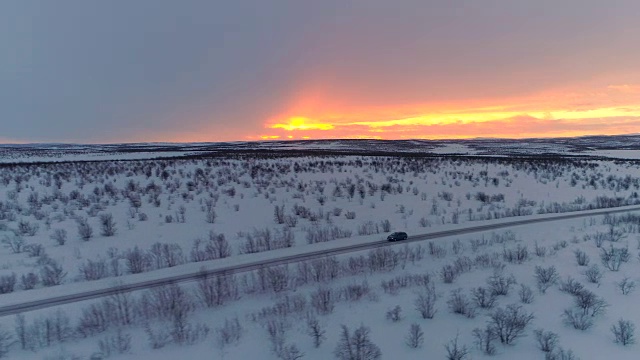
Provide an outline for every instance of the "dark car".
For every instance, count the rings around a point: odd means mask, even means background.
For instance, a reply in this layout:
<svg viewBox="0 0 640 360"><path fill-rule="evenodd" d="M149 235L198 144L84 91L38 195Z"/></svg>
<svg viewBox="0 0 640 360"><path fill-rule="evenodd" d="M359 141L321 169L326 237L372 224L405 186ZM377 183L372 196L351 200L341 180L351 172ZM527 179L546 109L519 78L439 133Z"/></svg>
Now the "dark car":
<svg viewBox="0 0 640 360"><path fill-rule="evenodd" d="M389 241L396 241L405 240L409 237L408 236L406 232L394 232L388 236L387 239Z"/></svg>

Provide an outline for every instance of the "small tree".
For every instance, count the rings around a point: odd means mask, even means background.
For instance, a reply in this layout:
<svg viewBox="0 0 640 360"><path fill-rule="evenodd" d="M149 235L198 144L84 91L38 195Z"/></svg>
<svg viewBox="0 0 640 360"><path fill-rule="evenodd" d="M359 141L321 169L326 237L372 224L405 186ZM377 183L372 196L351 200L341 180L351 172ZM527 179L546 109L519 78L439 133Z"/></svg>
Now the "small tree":
<svg viewBox="0 0 640 360"><path fill-rule="evenodd" d="M518 305L512 304L504 308L497 308L490 316L489 324L495 332L500 340L502 344L512 344L514 340L521 336L528 325L533 319L534 317L532 313L527 313Z"/></svg>
<svg viewBox="0 0 640 360"><path fill-rule="evenodd" d="M416 323L412 323L409 328L409 332L406 337L406 344L411 348L417 348L421 347L424 341L424 333L420 325Z"/></svg>
<svg viewBox="0 0 640 360"><path fill-rule="evenodd" d="M4 357L9 351L9 346L11 345L12 341L12 336L10 332L3 330L0 326L0 358Z"/></svg>
<svg viewBox="0 0 640 360"><path fill-rule="evenodd" d="M416 310L420 313L423 319L432 319L437 311L435 305L437 299L437 295L433 284L430 283L424 286L423 290L418 292L417 297L414 302Z"/></svg>
<svg viewBox="0 0 640 360"><path fill-rule="evenodd" d="M341 325L341 331L340 338L334 352L334 354L338 360L376 360L381 359L382 355L378 346L371 342L369 335L370 331L369 328L362 325L351 334L347 326Z"/></svg>
<svg viewBox="0 0 640 360"><path fill-rule="evenodd" d="M498 335L490 324L489 325L484 328L486 329L475 328L472 333L475 339L475 344L484 354L489 355L494 355L496 351L494 341L498 339Z"/></svg>
<svg viewBox="0 0 640 360"><path fill-rule="evenodd" d="M621 281L616 283L617 286L623 295L628 295L635 287L635 282L628 277L625 276Z"/></svg>
<svg viewBox="0 0 640 360"><path fill-rule="evenodd" d="M467 358L469 351L466 345L460 346L458 342L459 335L455 335L457 336L448 343L444 345L447 352L447 360L463 360Z"/></svg>
<svg viewBox="0 0 640 360"><path fill-rule="evenodd" d="M635 325L631 322L627 320L619 319L617 324L612 325L611 330L613 334L615 339L614 341L624 346L635 343L634 333L635 331Z"/></svg>
<svg viewBox="0 0 640 360"><path fill-rule="evenodd" d="M535 338L536 336L536 341L540 350L546 353L550 353L554 351L558 343L558 338L559 338L557 334L550 331L545 331L542 329L538 329L534 331Z"/></svg>
<svg viewBox="0 0 640 360"><path fill-rule="evenodd" d="M307 327L307 332L313 339L314 347L317 348L321 345L322 341L326 338L325 334L326 330L322 328L321 324L317 318L313 316L309 316L306 321Z"/></svg>
<svg viewBox="0 0 640 360"><path fill-rule="evenodd" d="M549 287L557 283L559 278L556 268L553 266L547 267L549 268L544 268L540 266L535 266L535 275L537 286L540 292L544 294Z"/></svg>
<svg viewBox="0 0 640 360"><path fill-rule="evenodd" d="M61 246L65 244L67 239L67 231L64 229L55 229L52 235L51 234L51 239L55 241L57 244Z"/></svg>
<svg viewBox="0 0 640 360"><path fill-rule="evenodd" d="M85 218L79 218L77 219L78 227L78 234L81 239L85 241L89 241L93 236L93 229L89 224L87 219Z"/></svg>
<svg viewBox="0 0 640 360"><path fill-rule="evenodd" d="M101 233L104 236L109 237L115 235L116 231L117 231L116 224L111 213L105 213L100 215L100 219Z"/></svg>

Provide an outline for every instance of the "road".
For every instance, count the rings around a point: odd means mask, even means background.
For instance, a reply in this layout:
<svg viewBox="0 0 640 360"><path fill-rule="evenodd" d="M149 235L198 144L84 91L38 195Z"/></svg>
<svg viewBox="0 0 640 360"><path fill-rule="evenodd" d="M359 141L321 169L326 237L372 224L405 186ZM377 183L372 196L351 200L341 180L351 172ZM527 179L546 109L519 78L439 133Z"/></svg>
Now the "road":
<svg viewBox="0 0 640 360"><path fill-rule="evenodd" d="M527 216L510 218L479 225L466 225L460 227L410 236L407 240L392 243L385 241L365 242L344 245L339 242L320 243L332 247L318 249L308 245L310 251L277 257L278 251L256 254L240 255L210 262L213 266L199 268L192 266L184 271L178 271L180 267L159 270L148 273L152 278L130 275L118 278L119 284L108 283L104 281L86 282L62 285L52 288L32 290L2 295L1 299L3 304L0 308L0 317L60 305L112 295L121 292L130 292L169 284L196 280L206 275L210 275L247 272L267 266L273 266L308 260L320 257L336 255L384 247L467 234L546 222L558 221L600 215L634 211L640 211L640 206L624 206L626 207L582 211L559 214L548 214L541 216ZM270 253L274 253L270 259L264 255ZM56 293L48 295L56 287ZM125 278L134 279L125 282ZM94 288L97 282L98 288Z"/></svg>

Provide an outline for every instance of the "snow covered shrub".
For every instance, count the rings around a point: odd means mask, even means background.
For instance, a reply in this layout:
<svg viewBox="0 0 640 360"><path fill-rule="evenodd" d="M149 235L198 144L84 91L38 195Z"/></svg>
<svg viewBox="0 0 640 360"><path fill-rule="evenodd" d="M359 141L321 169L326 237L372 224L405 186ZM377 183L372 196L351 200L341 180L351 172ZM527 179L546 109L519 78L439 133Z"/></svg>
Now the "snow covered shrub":
<svg viewBox="0 0 640 360"><path fill-rule="evenodd" d="M152 349L160 349L168 345L171 341L171 334L169 330L165 327L160 327L157 329L152 329L148 322L145 326L145 332L147 335L148 343Z"/></svg>
<svg viewBox="0 0 640 360"><path fill-rule="evenodd" d="M161 243L157 242L151 245L149 252L150 258L152 265L154 269L159 269L168 267L172 267L183 264L185 260L181 247L176 243Z"/></svg>
<svg viewBox="0 0 640 360"><path fill-rule="evenodd" d="M616 285L623 295L628 295L635 287L635 282L628 277L625 276L621 281L616 283Z"/></svg>
<svg viewBox="0 0 640 360"><path fill-rule="evenodd" d="M508 262L514 264L521 264L529 259L529 255L527 247L522 245L518 244L514 250L514 248L506 249L508 248L503 249L503 259Z"/></svg>
<svg viewBox="0 0 640 360"><path fill-rule="evenodd" d="M547 267L549 268L544 268L540 266L536 266L534 275L536 279L536 283L538 288L540 292L544 294L549 287L557 283L559 278L556 268L553 266Z"/></svg>
<svg viewBox="0 0 640 360"><path fill-rule="evenodd" d="M513 343L518 337L522 336L527 326L534 318L533 314L525 312L521 306L512 304L505 308L499 307L490 314L489 325L496 334L501 343L508 345Z"/></svg>
<svg viewBox="0 0 640 360"><path fill-rule="evenodd" d="M5 235L2 240L2 243L12 251L12 253L16 254L20 253L24 251L25 242L22 236L16 235Z"/></svg>
<svg viewBox="0 0 640 360"><path fill-rule="evenodd" d="M494 307L497 297L491 290L484 287L478 287L471 290L471 297L477 307L484 309L491 309Z"/></svg>
<svg viewBox="0 0 640 360"><path fill-rule="evenodd" d="M339 299L346 301L351 301L351 302L360 300L365 296L371 293L370 287L367 281L365 280L358 284L359 283L348 284L340 288L339 295Z"/></svg>
<svg viewBox="0 0 640 360"><path fill-rule="evenodd" d="M436 312L435 304L437 299L437 295L435 287L432 283L428 283L417 293L417 297L414 301L415 308L421 315L422 319L429 319L433 318Z"/></svg>
<svg viewBox="0 0 640 360"><path fill-rule="evenodd" d="M545 357L544 360L580 360L573 352L572 350L566 350L562 348L558 348L556 351L550 352L545 353Z"/></svg>
<svg viewBox="0 0 640 360"><path fill-rule="evenodd" d="M351 220L355 219L356 217L356 213L353 211L347 211L345 214L345 218Z"/></svg>
<svg viewBox="0 0 640 360"><path fill-rule="evenodd" d="M57 244L61 246L65 244L67 239L67 231L64 229L55 229L51 235L51 239L55 241Z"/></svg>
<svg viewBox="0 0 640 360"><path fill-rule="evenodd" d="M402 310L400 306L398 305L393 308L386 311L386 319L391 321L394 322L398 322L403 319L401 314Z"/></svg>
<svg viewBox="0 0 640 360"><path fill-rule="evenodd" d="M28 256L31 257L38 257L42 256L45 252L44 247L42 244L28 244L24 246L24 251L27 252Z"/></svg>
<svg viewBox="0 0 640 360"><path fill-rule="evenodd" d="M432 241L431 240L428 244L428 251L430 256L437 258L443 258L447 255L447 251L445 247L443 246L438 245Z"/></svg>
<svg viewBox="0 0 640 360"><path fill-rule="evenodd" d="M601 253L600 255L602 263L606 268L612 271L619 271L622 264L627 262L630 260L631 256L627 248L615 248L611 245L609 249L601 248Z"/></svg>
<svg viewBox="0 0 640 360"><path fill-rule="evenodd" d="M312 337L314 346L316 349L320 346L325 338L326 330L322 326L319 321L315 316L309 315L306 320L307 334Z"/></svg>
<svg viewBox="0 0 640 360"><path fill-rule="evenodd" d="M15 273L10 274L12 275L6 275L0 276L0 294L4 294L13 292L17 281L17 277Z"/></svg>
<svg viewBox="0 0 640 360"><path fill-rule="evenodd" d="M29 290L35 288L39 281L38 275L32 272L27 273L29 274L25 274L21 275L21 286L23 290Z"/></svg>
<svg viewBox="0 0 640 360"><path fill-rule="evenodd" d="M12 343L12 338L13 338L10 332L3 330L0 326L0 359L9 353L9 348Z"/></svg>
<svg viewBox="0 0 640 360"><path fill-rule="evenodd" d="M331 288L319 287L311 295L311 303L314 308L318 314L324 315L332 313L334 309L337 296Z"/></svg>
<svg viewBox="0 0 640 360"><path fill-rule="evenodd" d="M612 325L611 330L614 336L614 341L624 346L629 345L635 343L634 333L635 331L635 325L631 322L620 318L616 324Z"/></svg>
<svg viewBox="0 0 640 360"><path fill-rule="evenodd" d="M489 286L493 294L497 296L504 296L508 295L512 285L516 284L516 280L512 273L508 278L500 271L494 271L493 275L487 279L487 283Z"/></svg>
<svg viewBox="0 0 640 360"><path fill-rule="evenodd" d="M584 273L585 276L590 283L600 284L599 283L603 276L603 274L599 268L595 263L594 265L590 266Z"/></svg>
<svg viewBox="0 0 640 360"><path fill-rule="evenodd" d="M28 236L32 237L36 235L40 227L36 224L32 224L29 222L25 220L20 220L18 224L18 227L16 233L20 236Z"/></svg>
<svg viewBox="0 0 640 360"><path fill-rule="evenodd" d="M459 273L455 266L451 265L452 264L448 264L443 266L440 272L440 276L443 282L447 284L453 283L457 278L459 275Z"/></svg>
<svg viewBox="0 0 640 360"><path fill-rule="evenodd" d="M341 331L339 340L334 352L335 357L339 360L377 360L382 358L381 352L378 346L372 342L369 335L370 329L363 325L354 330L353 334L351 334L349 328L345 325L341 325Z"/></svg>
<svg viewBox="0 0 640 360"><path fill-rule="evenodd" d="M124 256L129 273L134 274L140 273L148 271L151 267L151 262L150 255L136 246L132 249L128 249L124 254Z"/></svg>
<svg viewBox="0 0 640 360"><path fill-rule="evenodd" d="M575 329L584 331L590 328L593 324L593 318L581 310L574 308L565 309L562 315L563 320L566 324L571 326Z"/></svg>
<svg viewBox="0 0 640 360"><path fill-rule="evenodd" d="M578 266L588 266L590 260L588 256L585 252L578 249L577 248L574 252Z"/></svg>
<svg viewBox="0 0 640 360"><path fill-rule="evenodd" d="M447 300L447 304L451 312L455 314L460 314L465 316L469 318L474 318L476 313L475 308L472 303L468 300L467 296L462 293L462 289L459 288L451 291L449 299Z"/></svg>
<svg viewBox="0 0 640 360"><path fill-rule="evenodd" d="M197 293L200 300L208 307L220 306L231 300L239 299L239 290L237 281L234 275L223 275L205 275L199 278L197 282Z"/></svg>
<svg viewBox="0 0 640 360"><path fill-rule="evenodd" d="M219 346L223 347L223 346L232 344L236 343L237 344L240 340L244 331L242 326L239 321L240 320L236 317L232 319L225 318L224 325L216 329L216 340Z"/></svg>
<svg viewBox="0 0 640 360"><path fill-rule="evenodd" d="M477 347L486 355L494 355L496 351L494 341L498 339L498 336L494 329L491 325L487 325L484 329L476 328L473 330L472 334L475 339L474 342Z"/></svg>
<svg viewBox="0 0 640 360"><path fill-rule="evenodd" d="M544 246L540 246L536 240L534 247L534 253L539 257L545 257L547 253L547 248Z"/></svg>
<svg viewBox="0 0 640 360"><path fill-rule="evenodd" d="M424 333L420 325L416 323L412 323L410 326L409 331L405 339L407 345L411 348L415 349L421 347L424 341Z"/></svg>
<svg viewBox="0 0 640 360"><path fill-rule="evenodd" d="M106 237L114 236L117 230L116 224L111 213L103 213L105 214L101 214L99 218L101 230L101 235L105 236Z"/></svg>
<svg viewBox="0 0 640 360"><path fill-rule="evenodd" d="M89 224L87 219L86 218L78 217L77 219L78 233L79 237L83 240L85 241L89 241L93 236L93 229Z"/></svg>
<svg viewBox="0 0 640 360"><path fill-rule="evenodd" d="M447 353L446 360L463 360L468 358L469 351L466 345L459 345L458 340L459 336L457 334L456 337L450 341L445 345L445 349Z"/></svg>
<svg viewBox="0 0 640 360"><path fill-rule="evenodd" d="M521 302L525 304L529 304L529 303L533 302L535 296L534 295L532 289L528 286L524 284L521 284L519 289L518 292L519 297Z"/></svg>
<svg viewBox="0 0 640 360"><path fill-rule="evenodd" d="M121 329L118 329L115 335L105 337L98 342L98 347L101 355L105 357L109 357L113 355L123 354L131 352L131 334L123 333Z"/></svg>
<svg viewBox="0 0 640 360"><path fill-rule="evenodd" d="M101 279L109 276L109 272L106 260L102 259L96 260L88 260L84 263L79 265L78 270L83 280L87 281L91 281Z"/></svg>
<svg viewBox="0 0 640 360"><path fill-rule="evenodd" d="M584 289L577 293L574 297L576 307L582 310L586 314L588 314L593 317L603 313L607 309L608 305L605 300L589 290Z"/></svg>
<svg viewBox="0 0 640 360"><path fill-rule="evenodd" d="M45 255L39 258L38 263L41 266L40 271L40 275L42 282L45 287L60 285L63 281L67 274L63 269L61 265L55 260Z"/></svg>
<svg viewBox="0 0 640 360"><path fill-rule="evenodd" d="M560 290L575 296L581 292L584 288L584 285L577 281L571 277L568 277L566 281L561 281L560 284Z"/></svg>
<svg viewBox="0 0 640 360"><path fill-rule="evenodd" d="M536 339L537 344L540 350L546 353L549 353L554 351L558 343L559 337L556 333L549 331L545 331L542 329L538 329L533 331Z"/></svg>

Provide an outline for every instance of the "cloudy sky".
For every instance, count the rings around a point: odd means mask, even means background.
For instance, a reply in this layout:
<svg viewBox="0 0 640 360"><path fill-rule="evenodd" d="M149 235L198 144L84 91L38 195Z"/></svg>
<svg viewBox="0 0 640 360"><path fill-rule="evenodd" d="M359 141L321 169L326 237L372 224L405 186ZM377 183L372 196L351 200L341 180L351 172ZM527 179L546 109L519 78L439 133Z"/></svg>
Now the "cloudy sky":
<svg viewBox="0 0 640 360"><path fill-rule="evenodd" d="M325 0L321 1L265 0L3 0L0 9L0 142L46 142L217 141L302 138L439 138L576 136L588 134L640 133L640 1L634 0Z"/></svg>

